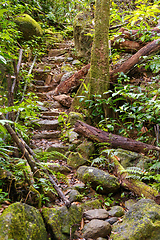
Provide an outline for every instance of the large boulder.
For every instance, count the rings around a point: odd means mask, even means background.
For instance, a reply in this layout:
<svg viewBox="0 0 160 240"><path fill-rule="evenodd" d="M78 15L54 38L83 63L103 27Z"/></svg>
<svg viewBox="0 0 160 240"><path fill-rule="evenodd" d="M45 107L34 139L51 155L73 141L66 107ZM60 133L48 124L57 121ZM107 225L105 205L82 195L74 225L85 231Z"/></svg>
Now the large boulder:
<svg viewBox="0 0 160 240"><path fill-rule="evenodd" d="M0 217L0 230L1 228L0 235L0 239L3 240L11 239L18 240L22 240L20 239L26 240L30 239L31 240L47 240L47 234L43 220L41 215L39 211L35 208L26 204L17 202L12 204L6 209L4 211Z"/></svg>
<svg viewBox="0 0 160 240"><path fill-rule="evenodd" d="M31 39L34 35L37 36L42 36L43 32L40 25L29 15L28 14L25 14L17 16L16 15L15 22L18 26L19 30L23 33L23 37L26 41L27 40Z"/></svg>
<svg viewBox="0 0 160 240"><path fill-rule="evenodd" d="M89 182L91 184L92 188L99 191L100 192L105 194L112 193L116 192L120 187L120 185L117 178L104 171L94 167L92 167L82 166L78 168L77 173L78 178L85 183Z"/></svg>
<svg viewBox="0 0 160 240"><path fill-rule="evenodd" d="M93 15L92 13L88 11L89 12L82 12L78 13L74 20L73 26L74 28L74 35L75 47L78 52L78 56L82 57L89 58L91 53L91 49L93 38Z"/></svg>
<svg viewBox="0 0 160 240"><path fill-rule="evenodd" d="M156 240L160 239L160 206L156 204L154 200L146 199L142 199L137 202L137 203L133 205L125 215L122 222L119 224L113 225L112 233L110 237L110 239L115 240Z"/></svg>

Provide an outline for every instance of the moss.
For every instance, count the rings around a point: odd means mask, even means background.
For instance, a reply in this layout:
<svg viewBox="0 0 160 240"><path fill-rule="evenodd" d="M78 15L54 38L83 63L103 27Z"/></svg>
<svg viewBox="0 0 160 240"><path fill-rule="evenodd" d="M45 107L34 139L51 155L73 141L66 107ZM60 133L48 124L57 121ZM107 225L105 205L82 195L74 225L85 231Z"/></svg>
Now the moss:
<svg viewBox="0 0 160 240"><path fill-rule="evenodd" d="M160 239L160 206L156 204L153 200L147 199L142 199L135 204L134 204L126 214L124 218L122 223L118 225L114 225L113 230L114 234L115 235L111 234L111 239L116 240L122 240L126 239L131 240L141 240L139 239L151 240Z"/></svg>
<svg viewBox="0 0 160 240"><path fill-rule="evenodd" d="M68 210L67 207L53 208L44 208L42 211L42 213L46 222L50 227L51 231L52 230L51 234L57 239L62 240L68 240L69 238L70 232L70 228L72 228L72 232L74 232L75 231L77 227L76 224L80 224L82 216L82 210L77 207L77 206L73 204Z"/></svg>
<svg viewBox="0 0 160 240"><path fill-rule="evenodd" d="M9 239L22 240L28 240L26 239L37 240L35 239L43 240L47 239L47 235L43 220L38 210L26 204L18 203L14 203L7 208L0 217L1 240Z"/></svg>
<svg viewBox="0 0 160 240"><path fill-rule="evenodd" d="M31 39L34 35L37 36L42 36L43 32L40 26L32 17L27 14L22 14L24 15L18 16L15 18L15 22L18 26L19 29L23 34L24 39L27 40Z"/></svg>

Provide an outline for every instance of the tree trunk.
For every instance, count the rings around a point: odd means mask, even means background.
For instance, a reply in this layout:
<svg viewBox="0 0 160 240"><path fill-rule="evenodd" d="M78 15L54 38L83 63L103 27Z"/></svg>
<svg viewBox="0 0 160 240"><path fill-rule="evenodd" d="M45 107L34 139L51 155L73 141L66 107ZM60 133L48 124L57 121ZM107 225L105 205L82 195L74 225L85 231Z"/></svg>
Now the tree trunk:
<svg viewBox="0 0 160 240"><path fill-rule="evenodd" d="M136 152L141 153L146 153L149 151L153 150L160 151L160 148L158 147L147 144L127 138L107 132L101 130L91 126L83 122L79 121L77 121L75 125L75 131L92 140L96 142L98 142L103 143L101 142L107 143L110 148L120 148Z"/></svg>
<svg viewBox="0 0 160 240"><path fill-rule="evenodd" d="M110 1L108 0L96 0L95 22L95 32L92 49L91 54L91 64L89 85L90 89L90 96L102 94L106 91L108 90L109 86L109 25L110 5Z"/></svg>

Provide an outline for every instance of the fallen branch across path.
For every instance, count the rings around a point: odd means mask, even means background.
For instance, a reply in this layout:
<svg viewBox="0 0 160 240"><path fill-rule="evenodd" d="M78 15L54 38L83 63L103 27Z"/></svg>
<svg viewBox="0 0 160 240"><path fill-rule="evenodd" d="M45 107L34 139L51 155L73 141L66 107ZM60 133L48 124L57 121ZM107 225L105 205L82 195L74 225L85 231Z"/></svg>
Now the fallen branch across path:
<svg viewBox="0 0 160 240"><path fill-rule="evenodd" d="M48 176L49 180L53 186L54 188L57 192L59 196L63 201L68 208L70 206L70 202L65 196L62 191L59 187L56 182L56 178L52 175L52 177L49 173L48 170L43 167L38 159L35 159L32 155L36 156L35 155L31 149L29 149L29 146L26 144L24 140L19 138L16 133L10 125L6 122L4 125L6 129L11 136L13 140L14 140L21 151L24 155L27 160L28 163L30 167L33 174L33 177L37 178L37 179L41 177L40 170L41 169L38 169L37 165L41 165L40 166L44 173ZM2 114L0 114L0 119L5 120L6 120ZM27 149L28 147L29 151L31 152L29 153Z"/></svg>
<svg viewBox="0 0 160 240"><path fill-rule="evenodd" d="M79 121L77 121L75 125L75 131L80 134L94 141L95 142L103 143L107 143L110 148L120 148L140 153L146 153L153 150L158 151L160 151L160 148L155 146L143 143L139 141L136 141L132 139L127 138L107 132L101 130L91 126L83 122Z"/></svg>

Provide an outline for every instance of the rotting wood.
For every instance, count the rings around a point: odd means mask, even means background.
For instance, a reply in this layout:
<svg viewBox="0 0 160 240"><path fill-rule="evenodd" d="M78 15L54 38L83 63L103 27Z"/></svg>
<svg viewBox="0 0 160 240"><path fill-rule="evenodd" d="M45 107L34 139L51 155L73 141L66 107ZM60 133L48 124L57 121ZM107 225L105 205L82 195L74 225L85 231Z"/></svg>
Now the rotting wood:
<svg viewBox="0 0 160 240"><path fill-rule="evenodd" d="M108 144L108 147L113 148L120 148L140 153L147 153L147 152L155 150L156 151L160 151L160 149L159 147L143 143L142 142L133 140L134 139L127 138L107 132L101 130L91 126L81 121L77 121L75 125L75 131L80 134L94 141L95 142L104 143Z"/></svg>

